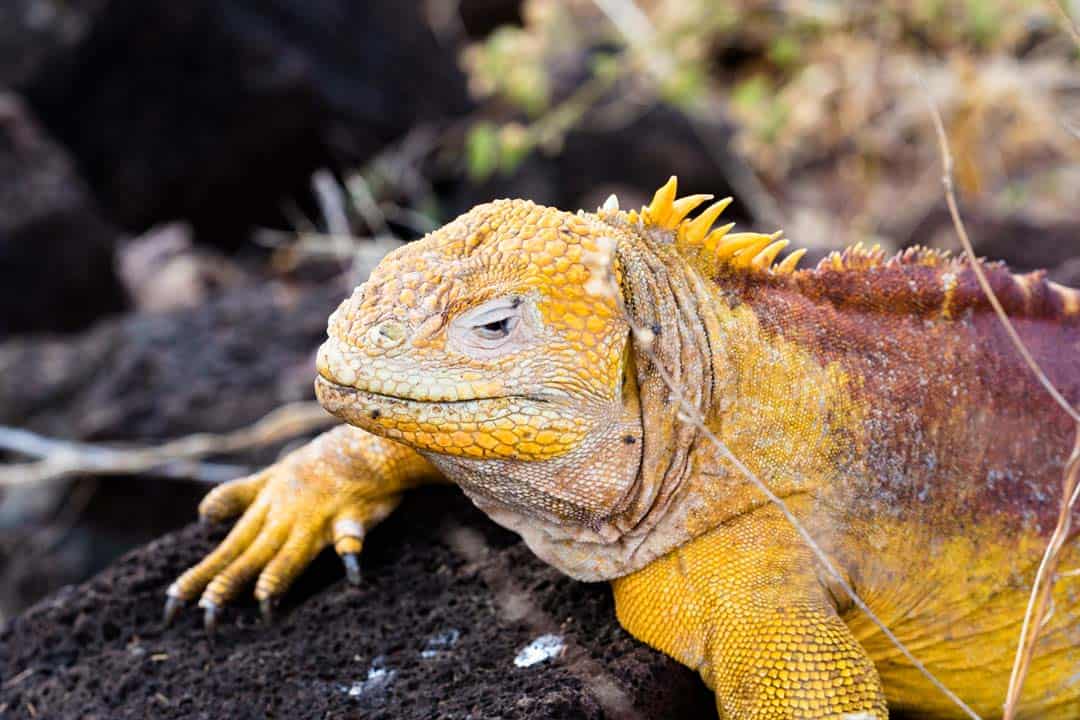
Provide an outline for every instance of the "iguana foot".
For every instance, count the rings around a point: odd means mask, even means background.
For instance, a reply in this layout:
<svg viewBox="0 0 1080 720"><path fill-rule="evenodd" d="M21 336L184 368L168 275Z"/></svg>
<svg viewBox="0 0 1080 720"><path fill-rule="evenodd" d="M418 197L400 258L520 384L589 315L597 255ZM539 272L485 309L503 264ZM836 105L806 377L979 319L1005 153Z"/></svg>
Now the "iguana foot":
<svg viewBox="0 0 1080 720"><path fill-rule="evenodd" d="M203 610L206 629L212 634L224 607L252 582L263 616L269 620L280 597L321 550L332 543L343 560L349 581L355 584L360 580L359 556L365 532L389 514L399 502L400 492L380 493L379 483L344 477L331 472L309 451L301 450L264 471L214 488L200 504L200 516L207 521L219 521L242 514L224 541L202 561L185 572L168 588L164 614L166 624L173 620L183 608L196 600Z"/></svg>

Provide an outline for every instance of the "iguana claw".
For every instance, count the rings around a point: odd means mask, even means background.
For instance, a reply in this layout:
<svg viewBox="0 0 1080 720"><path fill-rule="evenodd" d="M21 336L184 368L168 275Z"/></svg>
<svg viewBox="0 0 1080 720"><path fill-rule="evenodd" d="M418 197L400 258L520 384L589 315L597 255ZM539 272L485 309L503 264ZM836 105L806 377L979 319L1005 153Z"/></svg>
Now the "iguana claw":
<svg viewBox="0 0 1080 720"><path fill-rule="evenodd" d="M167 596L164 607L163 618L163 622L166 627L169 627L179 613L186 605L183 599L170 593Z"/></svg>
<svg viewBox="0 0 1080 720"><path fill-rule="evenodd" d="M213 638L221 612L221 608L214 603L203 600L199 604L204 610L203 622L206 633L211 639Z"/></svg>
<svg viewBox="0 0 1080 720"><path fill-rule="evenodd" d="M359 554L355 553L346 553L341 556L346 570L346 576L349 583L355 586L361 585L362 580L362 575L359 560Z"/></svg>
<svg viewBox="0 0 1080 720"><path fill-rule="evenodd" d="M274 616L274 612L278 604L278 597L267 597L259 600L260 612L264 622L269 623L273 622Z"/></svg>

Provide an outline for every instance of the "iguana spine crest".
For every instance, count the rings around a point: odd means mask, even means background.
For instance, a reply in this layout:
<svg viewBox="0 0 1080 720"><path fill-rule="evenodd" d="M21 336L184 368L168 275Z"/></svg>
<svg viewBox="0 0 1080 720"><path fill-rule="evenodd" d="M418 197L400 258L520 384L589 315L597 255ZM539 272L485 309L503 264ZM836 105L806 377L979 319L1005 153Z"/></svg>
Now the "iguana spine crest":
<svg viewBox="0 0 1080 720"><path fill-rule="evenodd" d="M830 252L814 268L797 269L807 250L801 247L775 262L789 244L780 231L769 234L752 232L732 233L734 222L713 228L714 222L732 202L731 197L722 198L691 219L688 215L713 196L701 193L677 199L677 179L673 175L654 195L651 202L639 210L620 211L617 198L613 194L596 213L607 222L632 224L644 232L670 234L671 241L688 256L696 256L716 278L790 288L816 299L825 300L838 307L859 307L879 311L955 319L968 310L988 310L990 305L965 257L942 250L920 246L911 246L891 256L878 244L868 247L859 242L843 250ZM992 288L1010 315L1056 319L1080 316L1080 292L1048 281L1044 271L1015 275L1004 264L977 260L990 280Z"/></svg>

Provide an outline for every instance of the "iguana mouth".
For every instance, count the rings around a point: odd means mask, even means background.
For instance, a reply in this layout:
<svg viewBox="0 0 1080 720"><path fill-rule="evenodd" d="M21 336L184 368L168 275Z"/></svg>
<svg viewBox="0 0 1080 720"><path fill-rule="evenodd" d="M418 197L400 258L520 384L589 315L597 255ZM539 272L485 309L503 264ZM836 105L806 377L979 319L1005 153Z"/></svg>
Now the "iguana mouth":
<svg viewBox="0 0 1080 720"><path fill-rule="evenodd" d="M450 404L472 401L488 401L523 396L503 393L505 387L500 379L473 372L464 377L456 377L451 373L422 373L415 364L399 360L391 361L378 357L367 357L352 348L342 349L343 344L331 338L320 347L317 359L317 373L325 381L346 389L352 389L390 400L437 404Z"/></svg>
<svg viewBox="0 0 1080 720"><path fill-rule="evenodd" d="M330 380L320 374L315 381L316 396L324 409L348 424L378 435L402 442L424 452L464 459L537 460L557 457L581 442L583 433L576 415L557 404L518 395L511 395L452 401L419 400L376 393Z"/></svg>
<svg viewBox="0 0 1080 720"><path fill-rule="evenodd" d="M532 402L547 402L546 399L516 394L480 396L455 399L449 399L403 395L395 395L377 391L357 385L346 385L320 374L316 377L316 385L322 382L337 392L367 396L373 399L399 403L414 403L428 406L439 405L450 405L465 406L471 403L482 403L486 401L505 400L522 400Z"/></svg>
<svg viewBox="0 0 1080 720"><path fill-rule="evenodd" d="M438 413L440 408L449 408L453 416L474 418L485 421L496 421L513 414L515 409L511 407L502 412L492 412L491 404L500 401L511 401L544 402L522 396L510 395L453 400L433 399L389 395L358 387L339 383L320 374L316 378L315 387L318 400L327 410L347 421L358 413L371 420L378 421L383 413L392 411L395 415L433 418L432 413Z"/></svg>

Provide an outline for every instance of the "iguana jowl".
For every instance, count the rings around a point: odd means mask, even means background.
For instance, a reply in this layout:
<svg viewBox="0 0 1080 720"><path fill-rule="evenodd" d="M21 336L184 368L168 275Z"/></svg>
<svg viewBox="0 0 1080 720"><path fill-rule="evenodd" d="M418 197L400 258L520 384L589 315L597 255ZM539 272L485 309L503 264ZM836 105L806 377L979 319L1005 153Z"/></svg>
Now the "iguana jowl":
<svg viewBox="0 0 1080 720"><path fill-rule="evenodd" d="M1058 512L1062 470L1075 431L1067 415L1050 400L1010 344L967 265L930 250L912 250L887 260L879 250L852 249L798 271L799 252L774 265L785 240L712 226L727 201L687 217L708 195L676 199L674 177L644 209L626 212L610 202L595 213L569 213L515 199L486 203L387 257L330 319L315 388L322 404L346 422L258 474L217 488L202 502L201 513L214 519L243 514L221 546L169 588L170 611L199 596L209 619L248 582L268 604L331 542L353 568L366 532L394 508L403 490L429 482L453 481L496 521L516 531L541 558L579 580L611 580L619 619L628 632L701 672L724 718L818 718L906 709L925 717L953 717L959 711L918 673L832 583L788 522L681 412L664 372L728 448L790 506L872 609L934 674L985 717L999 715L1033 573ZM983 267L1026 343L1069 401L1080 399L1080 293L1047 282L1041 274L1014 276L999 264ZM1023 697L1022 717L1080 718L1080 576L1060 576ZM1070 545L1062 567L1074 568L1080 554Z"/></svg>

